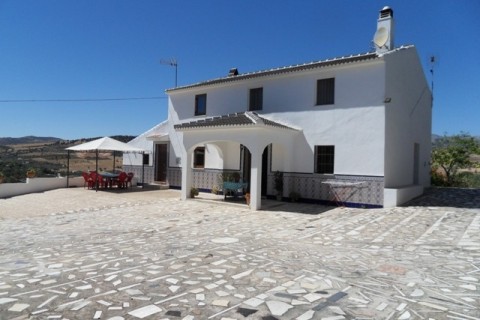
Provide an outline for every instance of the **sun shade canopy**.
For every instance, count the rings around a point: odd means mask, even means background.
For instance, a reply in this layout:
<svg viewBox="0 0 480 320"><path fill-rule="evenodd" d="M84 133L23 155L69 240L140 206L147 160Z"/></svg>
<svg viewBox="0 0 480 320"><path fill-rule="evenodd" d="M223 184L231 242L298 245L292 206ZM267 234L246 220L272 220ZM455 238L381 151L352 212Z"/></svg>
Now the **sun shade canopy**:
<svg viewBox="0 0 480 320"><path fill-rule="evenodd" d="M116 151L138 153L145 152L145 150L141 149L111 138L107 137L102 138L98 139L78 145L72 147L66 148L66 150L77 151L90 151L95 150L112 151Z"/></svg>

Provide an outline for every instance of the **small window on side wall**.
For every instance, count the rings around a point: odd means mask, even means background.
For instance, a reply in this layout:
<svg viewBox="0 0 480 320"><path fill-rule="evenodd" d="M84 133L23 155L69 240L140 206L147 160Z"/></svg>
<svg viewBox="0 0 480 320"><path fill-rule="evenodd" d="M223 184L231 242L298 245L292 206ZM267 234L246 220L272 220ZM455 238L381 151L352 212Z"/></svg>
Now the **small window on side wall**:
<svg viewBox="0 0 480 320"><path fill-rule="evenodd" d="M263 88L255 88L250 90L249 107L249 111L253 111L262 110L263 108Z"/></svg>
<svg viewBox="0 0 480 320"><path fill-rule="evenodd" d="M335 96L335 78L329 78L327 79L323 79L317 80L317 98L316 105L329 105L334 104Z"/></svg>
<svg viewBox="0 0 480 320"><path fill-rule="evenodd" d="M196 168L204 168L205 166L205 147L198 147L194 150L193 157L193 167Z"/></svg>
<svg viewBox="0 0 480 320"><path fill-rule="evenodd" d="M335 147L330 145L331 146L315 146L315 173L326 174L334 174L334 161Z"/></svg>
<svg viewBox="0 0 480 320"><path fill-rule="evenodd" d="M207 95L205 94L195 95L195 116L202 115L206 115L207 99Z"/></svg>

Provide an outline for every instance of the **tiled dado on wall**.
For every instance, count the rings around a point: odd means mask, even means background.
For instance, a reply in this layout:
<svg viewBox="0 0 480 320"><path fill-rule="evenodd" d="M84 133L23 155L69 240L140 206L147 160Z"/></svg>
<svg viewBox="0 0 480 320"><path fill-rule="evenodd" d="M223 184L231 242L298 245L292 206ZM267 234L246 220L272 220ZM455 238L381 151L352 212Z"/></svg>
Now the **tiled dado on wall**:
<svg viewBox="0 0 480 320"><path fill-rule="evenodd" d="M327 176L315 174L297 173L290 173L286 172L284 175L284 184L283 197L289 198L292 191L298 193L301 199L309 201L325 201L350 206L360 206L364 205L368 206L379 207L383 206L384 178L380 177L348 175L339 175ZM215 186L220 187L218 177L222 170L208 169L193 169L193 186L204 191L209 191ZM168 183L171 188L181 188L181 168L169 167L167 173ZM274 188L274 173L269 171L267 185L267 195L272 196L276 195ZM154 181L154 172L153 167L145 167L145 183L150 183ZM141 180L142 166L125 166L124 170L132 172ZM328 184L329 181L339 182L339 184ZM337 199L334 198L336 193Z"/></svg>
<svg viewBox="0 0 480 320"><path fill-rule="evenodd" d="M383 206L384 178L376 176L337 175L329 176L314 174L292 173L284 173L284 187L283 196L287 198L292 191L300 194L300 198L312 200L318 200L331 201L338 204L359 206L363 205L379 207ZM269 173L269 177L268 194L275 194L273 187L273 173Z"/></svg>
<svg viewBox="0 0 480 320"><path fill-rule="evenodd" d="M169 167L167 170L167 177L168 183L171 188L181 188L181 183L182 179L181 172L181 168L177 168Z"/></svg>
<svg viewBox="0 0 480 320"><path fill-rule="evenodd" d="M205 191L209 191L215 186L221 189L219 180L219 176L224 170L208 169L192 169L193 174L192 185L197 188ZM181 168L168 168L168 180L171 187L181 187Z"/></svg>
<svg viewBox="0 0 480 320"><path fill-rule="evenodd" d="M219 186L218 177L223 171L222 170L208 169L193 169L193 180L192 182L194 187L208 191L209 191L215 186ZM167 182L171 188L180 188L182 179L181 168L169 167L167 171ZM144 166L144 183L152 183L155 181L155 177L154 168L150 166ZM135 176L138 177L138 181L141 182L142 172L142 166L124 166L122 170L129 172L134 172Z"/></svg>
<svg viewBox="0 0 480 320"><path fill-rule="evenodd" d="M142 171L144 172L143 173L144 183L148 184L154 182L154 168L151 166L146 166L142 169L142 166L123 165L123 170L126 172L133 172L135 177L137 178L137 183L141 183L142 181Z"/></svg>

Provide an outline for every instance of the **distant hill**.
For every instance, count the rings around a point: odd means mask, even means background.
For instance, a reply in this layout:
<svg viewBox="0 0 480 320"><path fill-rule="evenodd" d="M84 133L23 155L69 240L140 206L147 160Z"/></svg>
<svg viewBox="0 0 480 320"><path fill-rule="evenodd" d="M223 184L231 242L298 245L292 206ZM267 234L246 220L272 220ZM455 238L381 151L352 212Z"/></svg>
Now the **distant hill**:
<svg viewBox="0 0 480 320"><path fill-rule="evenodd" d="M34 168L37 172L37 176L43 177L48 176L55 176L59 173L65 176L67 167L68 155L66 148L75 145L93 140L100 137L70 140L66 140L54 137L48 137L26 136L27 137L14 138L8 137L0 138L0 171L5 175L6 179L4 182L12 183L25 181L25 174L28 168ZM71 172L81 173L79 172L95 169L97 164L95 153L90 152L71 152L68 165ZM98 166L101 170L105 170L122 167L122 157L121 153L116 155L112 152L102 152L98 158ZM117 140L125 142L132 140L136 136L122 135L111 136Z"/></svg>
<svg viewBox="0 0 480 320"><path fill-rule="evenodd" d="M444 135L432 134L432 143L434 143L439 139L443 137L444 137ZM473 136L473 138L475 138L480 144L480 136ZM448 135L446 136L450 136L452 135Z"/></svg>
<svg viewBox="0 0 480 320"><path fill-rule="evenodd" d="M51 143L56 142L62 140L62 139L54 137L44 137L30 136L26 136L24 137L15 138L9 137L0 137L0 145L11 145L22 144L41 143Z"/></svg>
<svg viewBox="0 0 480 320"><path fill-rule="evenodd" d="M71 140L67 140L55 137L48 137L28 136L16 138L10 137L0 137L0 145L11 145L34 144L42 143L46 144L53 143L63 141L67 141L71 143L80 142L78 141L86 142L100 138L100 137L87 138ZM112 138L126 143L135 138L135 136L127 135L116 135L110 137Z"/></svg>

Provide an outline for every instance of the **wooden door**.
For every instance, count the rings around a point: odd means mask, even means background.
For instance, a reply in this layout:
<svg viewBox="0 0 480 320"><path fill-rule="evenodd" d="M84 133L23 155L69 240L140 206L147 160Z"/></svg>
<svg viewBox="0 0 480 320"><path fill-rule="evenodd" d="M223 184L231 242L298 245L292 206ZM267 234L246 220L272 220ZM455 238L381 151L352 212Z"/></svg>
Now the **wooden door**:
<svg viewBox="0 0 480 320"><path fill-rule="evenodd" d="M157 144L156 147L156 151L155 155L156 161L156 170L155 181L164 182L168 181L167 180L167 160L168 162L167 144Z"/></svg>

